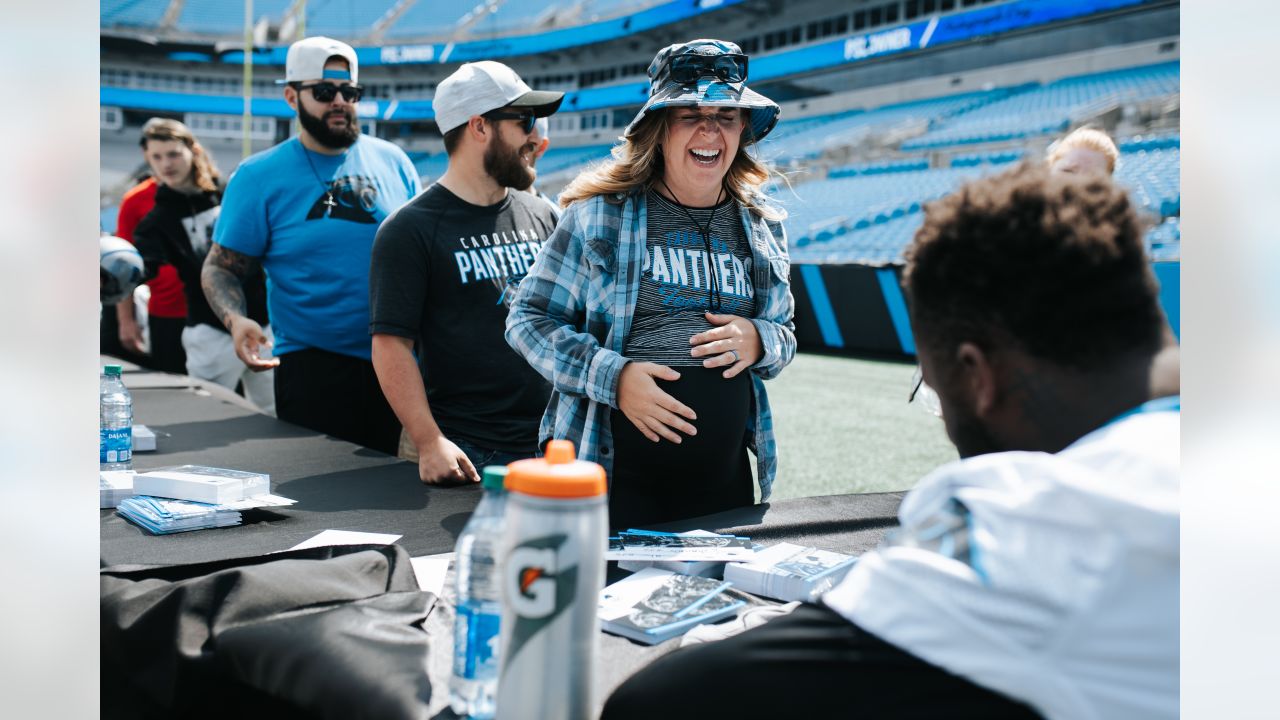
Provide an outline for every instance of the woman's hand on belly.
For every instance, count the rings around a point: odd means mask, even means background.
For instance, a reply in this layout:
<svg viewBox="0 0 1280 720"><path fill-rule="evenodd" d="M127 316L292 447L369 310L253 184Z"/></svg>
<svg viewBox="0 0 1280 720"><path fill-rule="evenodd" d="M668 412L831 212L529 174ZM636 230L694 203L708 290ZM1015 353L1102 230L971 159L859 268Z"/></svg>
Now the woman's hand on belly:
<svg viewBox="0 0 1280 720"><path fill-rule="evenodd" d="M696 428L685 420L697 420L694 411L664 391L657 384L654 378L671 381L679 379L681 374L671 368L656 363L630 361L624 367L619 378L618 395L618 408L646 438L654 442L664 439L679 445L682 440L679 431L691 436L696 434Z"/></svg>
<svg viewBox="0 0 1280 720"><path fill-rule="evenodd" d="M693 335L690 339L692 358L708 358L702 363L705 368L728 367L722 374L724 378L731 378L758 362L763 355L762 341L754 324L749 320L740 316L706 312L705 316L708 321L718 327Z"/></svg>

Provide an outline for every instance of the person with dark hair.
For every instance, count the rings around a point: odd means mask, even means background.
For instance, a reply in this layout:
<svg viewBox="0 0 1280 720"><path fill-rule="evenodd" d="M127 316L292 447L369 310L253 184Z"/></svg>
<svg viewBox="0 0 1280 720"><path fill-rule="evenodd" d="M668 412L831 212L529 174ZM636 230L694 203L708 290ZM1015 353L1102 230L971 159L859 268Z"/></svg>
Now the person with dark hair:
<svg viewBox="0 0 1280 720"><path fill-rule="evenodd" d="M536 149L530 155L530 167L536 168L537 161L544 155L549 148L551 143L549 132L550 124L546 117L537 119L533 132L530 138ZM557 222L561 214L561 209L554 199L539 190L536 185L530 185L526 191L543 201L551 210Z"/></svg>
<svg viewBox="0 0 1280 720"><path fill-rule="evenodd" d="M849 716L981 718L1176 718L1179 706L1179 475L1180 399L1166 393L1157 365L1175 361L1134 207L1106 175L1052 175L1044 165L1028 166L975 182L926 207L924 223L908 250L904 284L924 378L937 392L947 432L962 458L936 469L907 494L899 511L900 524L876 550L864 554L843 581L815 603L720 641L691 646L660 659L624 683L605 704L603 719L650 718ZM743 686L775 688L768 692L740 693Z"/></svg>
<svg viewBox="0 0 1280 720"><path fill-rule="evenodd" d="M368 287L370 258L375 232L384 218L419 192L418 173L404 151L390 142L361 133L356 111L364 90L358 83L358 58L353 48L339 40L316 36L294 42L287 52L283 95L301 125L297 136L244 160L230 179L201 281L210 305L232 336L238 357L253 372L275 368L276 412L281 419L389 454L396 454L401 427L381 391L370 359ZM266 270L274 341L247 312L244 285L260 267Z"/></svg>
<svg viewBox="0 0 1280 720"><path fill-rule="evenodd" d="M144 153L158 183L153 208L135 228L135 243L144 261L147 277L155 277L165 264L176 267L186 298L187 315L181 337L186 374L234 389L242 384L245 396L268 414L274 414L273 372L252 373L238 359L230 336L209 306L200 285L200 277L220 209L220 174L212 159L187 126L173 119L153 118L143 128ZM265 280L260 269L243 286L250 316L270 336L267 314Z"/></svg>
<svg viewBox="0 0 1280 720"><path fill-rule="evenodd" d="M536 456L538 423L550 394L546 383L502 339L512 285L522 277L557 222L547 203L525 192L535 180L533 133L537 119L557 112L564 93L531 90L510 67L491 60L464 64L438 85L432 104L450 158L443 176L383 223L374 245L370 289L372 358L380 383L416 452L422 483L480 482L479 468Z"/></svg>
<svg viewBox="0 0 1280 720"><path fill-rule="evenodd" d="M613 160L583 172L558 196L565 213L530 274L521 284L507 322L507 341L553 384L555 393L542 422L540 439L568 438L577 444L580 458L602 463L608 473L610 526L625 529L752 505L755 497L748 450L755 452L762 501L769 498L777 467L777 449L764 381L778 375L794 356L793 310L783 214L762 191L770 170L748 150L775 126L780 110L776 103L746 87L748 59L733 42L701 39L662 48L649 66L650 96L613 150Z"/></svg>

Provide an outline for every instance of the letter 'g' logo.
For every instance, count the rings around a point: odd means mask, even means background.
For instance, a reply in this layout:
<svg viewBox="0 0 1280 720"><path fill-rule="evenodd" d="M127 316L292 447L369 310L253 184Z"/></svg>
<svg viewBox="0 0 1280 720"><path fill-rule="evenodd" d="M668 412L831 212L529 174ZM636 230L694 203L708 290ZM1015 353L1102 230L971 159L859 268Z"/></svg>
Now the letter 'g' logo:
<svg viewBox="0 0 1280 720"><path fill-rule="evenodd" d="M515 617L510 632L510 644L503 647L503 673L531 641L548 631L554 621L566 611L575 600L578 590L578 562L571 552L567 558L561 556L568 538L564 533L527 539L514 547L504 562L502 595L504 604L514 611Z"/></svg>
<svg viewBox="0 0 1280 720"><path fill-rule="evenodd" d="M506 574L507 594L517 614L523 617L534 619L547 617L556 609L557 553L555 549L520 546L513 550L508 561L510 571Z"/></svg>

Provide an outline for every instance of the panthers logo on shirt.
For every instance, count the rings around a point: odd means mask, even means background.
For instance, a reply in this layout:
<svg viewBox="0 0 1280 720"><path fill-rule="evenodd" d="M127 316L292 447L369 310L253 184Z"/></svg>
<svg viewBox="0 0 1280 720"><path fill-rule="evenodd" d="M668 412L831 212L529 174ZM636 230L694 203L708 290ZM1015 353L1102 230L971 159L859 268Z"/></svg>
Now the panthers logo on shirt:
<svg viewBox="0 0 1280 720"><path fill-rule="evenodd" d="M372 180L361 176L346 176L334 179L312 205L306 217L307 221L327 218L331 218L366 224L376 224L380 221L372 214L377 204L378 191Z"/></svg>

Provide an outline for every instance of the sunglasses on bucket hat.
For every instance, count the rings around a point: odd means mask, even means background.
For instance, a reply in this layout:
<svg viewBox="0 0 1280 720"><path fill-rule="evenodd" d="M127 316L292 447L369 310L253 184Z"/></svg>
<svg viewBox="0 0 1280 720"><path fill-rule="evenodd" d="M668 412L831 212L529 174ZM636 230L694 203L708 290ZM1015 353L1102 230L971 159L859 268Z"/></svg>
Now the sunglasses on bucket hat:
<svg viewBox="0 0 1280 720"><path fill-rule="evenodd" d="M740 54L725 53L715 55L693 54L677 55L668 62L668 76L672 81L684 85L695 83L701 77L712 76L723 82L741 83L747 80L748 59L746 55Z"/></svg>

